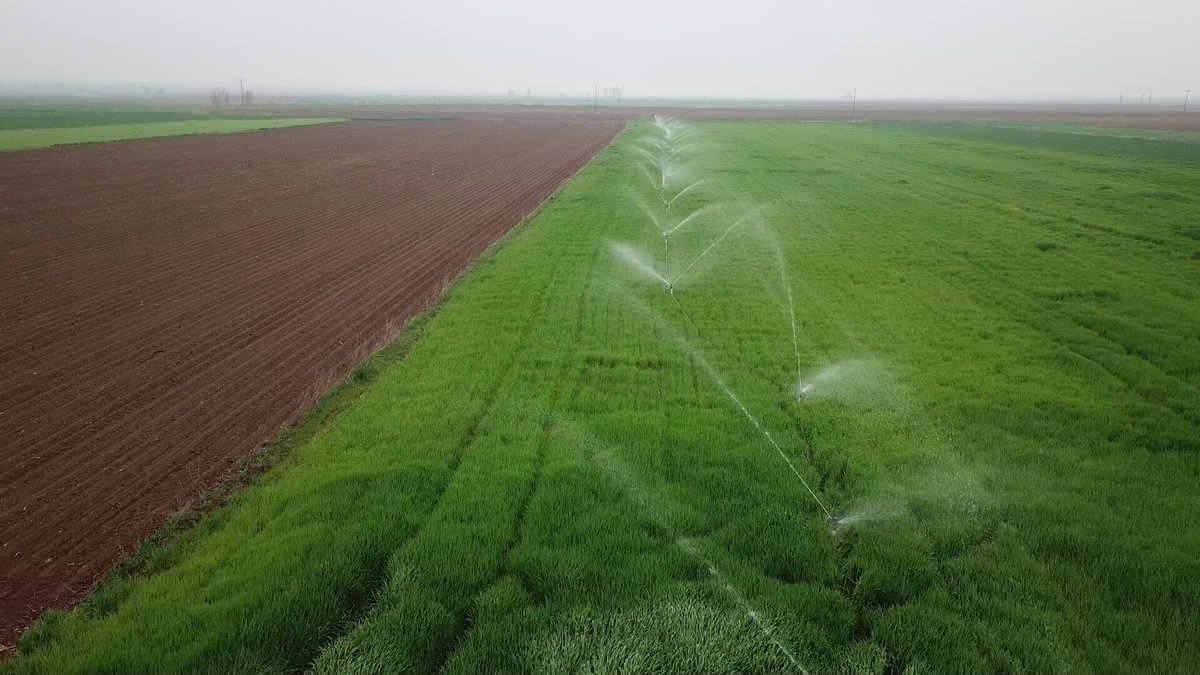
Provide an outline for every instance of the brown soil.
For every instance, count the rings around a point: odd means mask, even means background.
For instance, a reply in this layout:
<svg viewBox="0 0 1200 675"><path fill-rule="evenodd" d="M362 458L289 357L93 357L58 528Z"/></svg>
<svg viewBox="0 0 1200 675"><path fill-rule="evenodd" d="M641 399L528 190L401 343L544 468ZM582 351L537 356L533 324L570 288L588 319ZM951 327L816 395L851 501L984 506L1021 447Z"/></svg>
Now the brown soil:
<svg viewBox="0 0 1200 675"><path fill-rule="evenodd" d="M45 609L72 604L119 558L301 413L367 354L428 304L480 253L520 221L612 139L622 125L616 121L496 120L360 122L263 132L46 149L0 155L0 487L0 645L8 644Z"/></svg>
<svg viewBox="0 0 1200 675"><path fill-rule="evenodd" d="M255 112L304 116L380 117L393 116L454 116L468 119L617 120L647 119L657 114L696 120L782 120L845 121L851 117L850 102L842 104L823 102L798 102L775 105L763 104L757 107L716 106L674 107L601 106L569 105L485 105L327 106L315 107L267 105L256 107ZM994 103L876 102L859 100L854 119L870 122L962 122L1032 124L1050 123L1200 132L1200 105L1192 106L1190 114L1184 115L1180 106L1162 105L1075 103Z"/></svg>

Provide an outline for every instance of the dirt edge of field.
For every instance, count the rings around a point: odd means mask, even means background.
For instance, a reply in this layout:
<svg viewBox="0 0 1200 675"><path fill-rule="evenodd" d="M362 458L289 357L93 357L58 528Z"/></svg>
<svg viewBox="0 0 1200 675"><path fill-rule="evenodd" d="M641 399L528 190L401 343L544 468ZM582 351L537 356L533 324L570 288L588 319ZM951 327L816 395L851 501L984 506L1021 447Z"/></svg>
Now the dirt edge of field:
<svg viewBox="0 0 1200 675"><path fill-rule="evenodd" d="M170 554L184 548L195 538L221 525L216 520L235 496L262 483L303 445L334 423L388 370L403 362L412 346L422 338L428 325L452 297L456 288L493 257L513 238L525 230L546 205L555 200L566 186L618 140L628 127L628 122L581 167L558 184L548 196L446 283L424 308L383 340L360 362L346 373L295 420L285 425L215 485L172 515L154 532L139 542L133 550L113 564L108 571L83 592L73 606L48 609L31 624L20 630L15 645L0 644L0 660L16 658L32 648L55 640L56 615L95 611L98 597L118 585L158 573L170 568L177 558Z"/></svg>

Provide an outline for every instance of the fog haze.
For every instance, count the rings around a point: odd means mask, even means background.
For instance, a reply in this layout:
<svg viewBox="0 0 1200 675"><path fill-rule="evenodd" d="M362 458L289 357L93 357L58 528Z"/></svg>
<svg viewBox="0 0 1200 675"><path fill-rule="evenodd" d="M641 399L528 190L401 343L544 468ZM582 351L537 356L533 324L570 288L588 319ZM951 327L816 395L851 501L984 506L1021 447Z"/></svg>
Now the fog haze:
<svg viewBox="0 0 1200 675"><path fill-rule="evenodd" d="M1181 97L1185 88L1200 87L1200 1L1156 0L1141 3L1083 0L993 2L739 2L719 3L613 0L566 3L537 0L503 3L451 0L406 3L353 0L345 2L165 2L49 0L39 2L0 0L0 81L10 84L35 82L134 83L196 87L236 85L239 75L256 91L299 90L375 93L503 95L510 87L521 96L582 96L595 86L618 85L628 97L838 98L853 87L865 98L1112 98L1154 92L1159 99Z"/></svg>

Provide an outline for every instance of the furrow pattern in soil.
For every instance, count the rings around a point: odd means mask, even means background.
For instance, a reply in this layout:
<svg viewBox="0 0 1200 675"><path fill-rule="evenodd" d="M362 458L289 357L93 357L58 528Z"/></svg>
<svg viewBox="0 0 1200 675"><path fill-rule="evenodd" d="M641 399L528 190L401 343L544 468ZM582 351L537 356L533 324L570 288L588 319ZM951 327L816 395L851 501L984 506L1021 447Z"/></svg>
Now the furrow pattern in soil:
<svg viewBox="0 0 1200 675"><path fill-rule="evenodd" d="M610 141L623 124L613 120L459 120L394 122L365 121L263 132L46 149L0 155L0 514L0 644L9 644L44 609L74 602L119 556L159 526L168 515L211 486L352 368L372 347L439 296L447 281L521 220Z"/></svg>

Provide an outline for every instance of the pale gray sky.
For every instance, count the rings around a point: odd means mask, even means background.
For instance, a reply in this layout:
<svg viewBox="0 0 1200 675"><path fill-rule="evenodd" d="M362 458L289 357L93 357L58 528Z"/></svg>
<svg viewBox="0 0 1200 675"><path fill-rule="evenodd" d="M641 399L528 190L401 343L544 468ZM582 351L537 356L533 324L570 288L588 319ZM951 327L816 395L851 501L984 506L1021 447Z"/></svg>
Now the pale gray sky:
<svg viewBox="0 0 1200 675"><path fill-rule="evenodd" d="M667 0L522 0L492 3L475 0L320 0L0 0L0 81L134 82L234 86L242 74L250 87L268 94L272 87L340 89L366 92L503 94L509 86L522 93L581 95L595 84L622 85L626 95L833 98L856 86L864 98L1103 97L1154 91L1157 98L1180 97L1184 88L1200 89L1200 0L994 0L987 2L844 0L745 0L721 3Z"/></svg>

